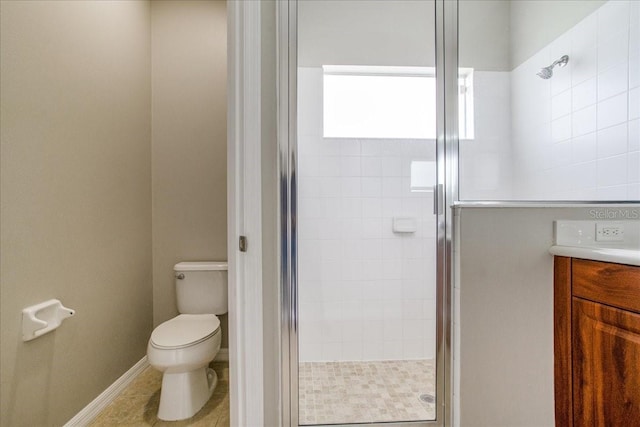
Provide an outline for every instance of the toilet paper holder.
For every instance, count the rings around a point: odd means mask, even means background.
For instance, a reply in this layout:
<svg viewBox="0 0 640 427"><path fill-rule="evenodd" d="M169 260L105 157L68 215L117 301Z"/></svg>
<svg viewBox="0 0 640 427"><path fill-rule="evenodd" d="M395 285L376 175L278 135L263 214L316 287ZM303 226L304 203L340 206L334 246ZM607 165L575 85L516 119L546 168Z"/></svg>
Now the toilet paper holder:
<svg viewBox="0 0 640 427"><path fill-rule="evenodd" d="M59 327L63 320L74 315L76 311L63 306L59 300L52 299L41 303L24 308L22 312L23 341L30 341L51 331Z"/></svg>

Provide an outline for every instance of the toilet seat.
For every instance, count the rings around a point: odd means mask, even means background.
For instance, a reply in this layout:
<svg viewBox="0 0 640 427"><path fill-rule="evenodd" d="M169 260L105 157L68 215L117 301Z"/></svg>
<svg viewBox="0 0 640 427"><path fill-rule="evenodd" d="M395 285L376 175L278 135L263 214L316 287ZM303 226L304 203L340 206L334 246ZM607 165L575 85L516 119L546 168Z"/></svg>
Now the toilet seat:
<svg viewBox="0 0 640 427"><path fill-rule="evenodd" d="M150 340L150 344L154 347L160 349L178 349L193 346L208 339L220 331L220 320L213 314L181 314L176 317L164 322L153 330Z"/></svg>

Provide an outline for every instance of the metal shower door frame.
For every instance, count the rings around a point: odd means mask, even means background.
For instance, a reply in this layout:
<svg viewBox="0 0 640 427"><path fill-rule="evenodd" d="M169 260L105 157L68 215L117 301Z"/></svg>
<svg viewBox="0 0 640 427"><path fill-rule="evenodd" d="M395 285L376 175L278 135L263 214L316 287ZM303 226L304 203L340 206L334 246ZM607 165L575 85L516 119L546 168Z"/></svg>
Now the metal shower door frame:
<svg viewBox="0 0 640 427"><path fill-rule="evenodd" d="M437 266L436 397L436 420L430 421L366 424L370 426L418 427L423 426L453 426L452 357L452 314L453 264L453 205L457 200L457 164L458 142L457 120L458 86L458 52L457 41L458 7L457 0L434 0L435 6L436 51L437 123L436 155L437 159L437 185L434 194L434 210L437 214ZM297 236L297 11L297 0L279 0L277 4L278 102L278 210L279 228L278 232L280 294L281 380L282 426L298 427L298 305Z"/></svg>

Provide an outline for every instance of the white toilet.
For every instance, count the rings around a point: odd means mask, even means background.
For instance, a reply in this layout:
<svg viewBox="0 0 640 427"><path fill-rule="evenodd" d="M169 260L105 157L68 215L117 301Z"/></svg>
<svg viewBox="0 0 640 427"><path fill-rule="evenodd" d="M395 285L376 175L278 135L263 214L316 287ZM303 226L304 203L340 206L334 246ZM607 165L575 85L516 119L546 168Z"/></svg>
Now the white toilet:
<svg viewBox="0 0 640 427"><path fill-rule="evenodd" d="M220 348L221 340L220 322L217 316L228 312L227 262L181 262L174 266L176 282L177 307L180 314L155 328L148 343L147 354L149 364L163 373L163 377L158 415L161 420L172 421L190 418L198 412L210 398L217 383L217 374L207 366L215 357Z"/></svg>

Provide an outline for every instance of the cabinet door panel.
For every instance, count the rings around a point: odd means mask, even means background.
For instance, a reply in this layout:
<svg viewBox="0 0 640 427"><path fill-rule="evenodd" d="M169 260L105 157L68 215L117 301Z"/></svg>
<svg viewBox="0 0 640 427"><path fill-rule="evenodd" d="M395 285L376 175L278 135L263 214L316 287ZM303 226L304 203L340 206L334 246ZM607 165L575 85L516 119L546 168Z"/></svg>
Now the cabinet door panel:
<svg viewBox="0 0 640 427"><path fill-rule="evenodd" d="M573 298L573 408L574 426L636 426L640 424L640 315L578 298Z"/></svg>
<svg viewBox="0 0 640 427"><path fill-rule="evenodd" d="M640 267L577 259L573 259L572 264L573 295L589 300L640 313Z"/></svg>

